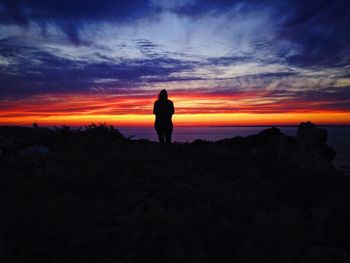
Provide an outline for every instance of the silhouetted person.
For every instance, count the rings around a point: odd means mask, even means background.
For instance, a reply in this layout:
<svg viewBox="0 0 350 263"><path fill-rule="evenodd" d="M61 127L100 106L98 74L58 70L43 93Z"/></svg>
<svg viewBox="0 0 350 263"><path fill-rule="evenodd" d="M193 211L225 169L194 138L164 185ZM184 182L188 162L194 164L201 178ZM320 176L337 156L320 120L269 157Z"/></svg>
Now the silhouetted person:
<svg viewBox="0 0 350 263"><path fill-rule="evenodd" d="M166 90L164 89L159 93L158 100L155 101L154 105L153 112L156 116L155 123L155 127L159 140L160 144L165 142L168 144L172 143L171 142L171 137L173 128L172 117L175 111L174 110L174 106L172 101L168 99L168 95Z"/></svg>

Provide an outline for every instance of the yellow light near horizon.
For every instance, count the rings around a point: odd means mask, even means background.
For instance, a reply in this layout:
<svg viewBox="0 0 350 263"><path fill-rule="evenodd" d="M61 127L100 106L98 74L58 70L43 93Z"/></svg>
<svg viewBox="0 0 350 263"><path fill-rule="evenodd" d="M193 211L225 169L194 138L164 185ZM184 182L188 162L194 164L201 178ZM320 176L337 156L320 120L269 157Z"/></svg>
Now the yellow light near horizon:
<svg viewBox="0 0 350 263"><path fill-rule="evenodd" d="M174 114L173 119L174 125L184 126L210 126L261 125L296 125L304 121L311 121L317 124L350 124L350 112L323 112L319 113L276 113L266 114L244 113L221 113L199 114ZM92 123L106 122L108 124L118 126L153 126L154 120L154 115L133 114L113 115L88 115L75 114L70 115L33 116L26 116L7 118L0 117L0 125L31 125L34 121L43 126L59 126L63 125L80 126Z"/></svg>

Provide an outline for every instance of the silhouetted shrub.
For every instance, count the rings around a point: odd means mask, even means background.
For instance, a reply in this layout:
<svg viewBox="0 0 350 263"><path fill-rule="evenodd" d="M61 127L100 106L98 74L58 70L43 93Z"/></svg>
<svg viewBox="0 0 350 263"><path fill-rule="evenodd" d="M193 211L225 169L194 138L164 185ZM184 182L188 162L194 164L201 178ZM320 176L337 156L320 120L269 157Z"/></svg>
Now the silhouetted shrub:
<svg viewBox="0 0 350 263"><path fill-rule="evenodd" d="M110 139L125 140L126 138L116 129L111 125L107 125L106 123L98 123L100 124L91 123L90 125L86 125L83 134L86 134L94 136L98 136L102 137L106 139Z"/></svg>

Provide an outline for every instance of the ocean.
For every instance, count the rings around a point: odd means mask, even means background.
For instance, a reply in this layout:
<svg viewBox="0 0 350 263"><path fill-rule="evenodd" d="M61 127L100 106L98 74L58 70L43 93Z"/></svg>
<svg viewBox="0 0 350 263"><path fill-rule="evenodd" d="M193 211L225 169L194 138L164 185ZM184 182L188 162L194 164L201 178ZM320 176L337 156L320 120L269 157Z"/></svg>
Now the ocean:
<svg viewBox="0 0 350 263"><path fill-rule="evenodd" d="M238 136L247 136L255 134L269 127L256 126L252 127L176 127L175 125L173 132L172 140L175 142L191 142L198 139L213 141ZM319 126L327 130L328 138L328 144L336 151L337 156L334 162L339 169L346 170L350 170L350 126ZM127 137L132 136L133 139L147 139L153 141L157 141L157 136L153 127L117 127L121 133ZM282 132L288 135L296 136L297 132L297 126L286 126L278 127Z"/></svg>

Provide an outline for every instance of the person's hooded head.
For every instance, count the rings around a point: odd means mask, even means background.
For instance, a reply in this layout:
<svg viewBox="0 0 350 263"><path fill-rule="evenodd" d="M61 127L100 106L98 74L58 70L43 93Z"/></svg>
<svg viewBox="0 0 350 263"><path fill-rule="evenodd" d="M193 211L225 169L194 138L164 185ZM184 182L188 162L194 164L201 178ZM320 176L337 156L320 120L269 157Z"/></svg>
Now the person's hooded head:
<svg viewBox="0 0 350 263"><path fill-rule="evenodd" d="M160 101L164 101L168 99L168 95L166 90L164 89L160 91L158 98Z"/></svg>

